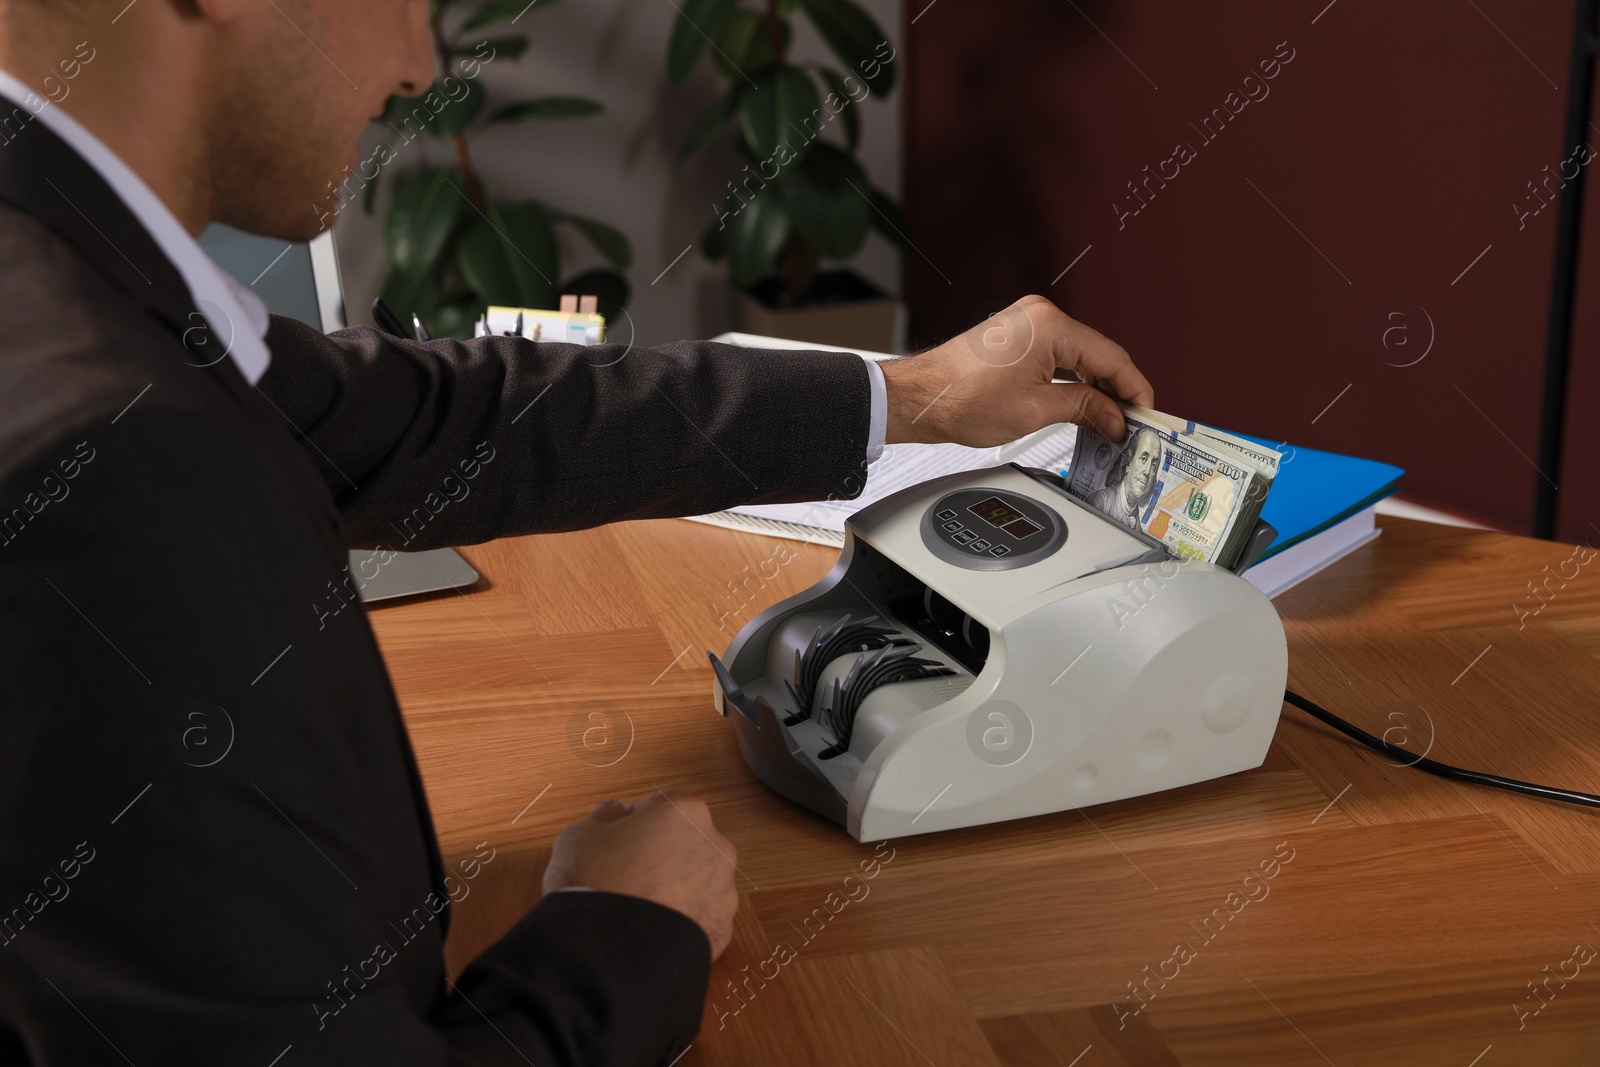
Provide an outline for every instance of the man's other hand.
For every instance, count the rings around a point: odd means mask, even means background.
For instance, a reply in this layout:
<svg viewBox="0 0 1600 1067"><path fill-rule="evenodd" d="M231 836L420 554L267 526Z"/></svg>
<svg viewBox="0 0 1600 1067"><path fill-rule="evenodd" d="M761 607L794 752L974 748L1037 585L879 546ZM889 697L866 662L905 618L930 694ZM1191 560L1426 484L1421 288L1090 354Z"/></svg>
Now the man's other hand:
<svg viewBox="0 0 1600 1067"><path fill-rule="evenodd" d="M1065 422L1086 423L1114 441L1124 436L1123 416L1113 397L1153 407L1154 391L1123 348L1091 328L1072 319L1042 296L1027 296L947 343L912 357L880 362L887 388L888 413L886 442L953 442L976 447L1002 445L1050 424ZM1074 373L1080 382L1051 382L1057 369Z"/></svg>
<svg viewBox="0 0 1600 1067"><path fill-rule="evenodd" d="M739 900L734 881L738 849L714 827L708 806L694 794L679 790L657 791L626 804L607 799L558 835L542 884L546 894L574 885L644 898L677 910L697 922L710 940L713 960L719 957L729 944Z"/></svg>

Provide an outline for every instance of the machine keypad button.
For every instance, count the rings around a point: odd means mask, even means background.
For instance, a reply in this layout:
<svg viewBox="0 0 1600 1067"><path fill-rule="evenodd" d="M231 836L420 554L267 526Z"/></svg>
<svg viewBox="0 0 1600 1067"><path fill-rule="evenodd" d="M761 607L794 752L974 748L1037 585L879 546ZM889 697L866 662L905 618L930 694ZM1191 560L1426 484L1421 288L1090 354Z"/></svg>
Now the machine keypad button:
<svg viewBox="0 0 1600 1067"><path fill-rule="evenodd" d="M962 569L989 572L1024 568L1051 555L1069 539L1065 515L1047 499L1038 499L1033 493L985 485L976 485L943 494L919 509L918 536L924 547L943 564Z"/></svg>

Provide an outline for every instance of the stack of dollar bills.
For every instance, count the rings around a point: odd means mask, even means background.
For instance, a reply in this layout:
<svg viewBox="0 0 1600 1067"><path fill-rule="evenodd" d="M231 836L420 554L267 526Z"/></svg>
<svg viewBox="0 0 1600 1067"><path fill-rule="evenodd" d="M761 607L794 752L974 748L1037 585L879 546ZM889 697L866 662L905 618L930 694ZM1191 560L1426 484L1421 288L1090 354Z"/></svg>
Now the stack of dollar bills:
<svg viewBox="0 0 1600 1067"><path fill-rule="evenodd" d="M1138 406L1123 405L1127 431L1122 442L1111 442L1088 426L1079 426L1068 491L1115 522L1142 531L1164 543L1174 554L1231 569L1245 549L1278 468L1279 453L1221 430Z"/></svg>

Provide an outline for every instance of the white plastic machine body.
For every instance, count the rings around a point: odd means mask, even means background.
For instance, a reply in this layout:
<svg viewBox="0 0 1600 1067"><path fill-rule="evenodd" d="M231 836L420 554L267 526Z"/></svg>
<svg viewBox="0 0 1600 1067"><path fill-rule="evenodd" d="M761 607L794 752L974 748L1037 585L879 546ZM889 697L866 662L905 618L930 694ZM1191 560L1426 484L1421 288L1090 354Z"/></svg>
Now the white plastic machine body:
<svg viewBox="0 0 1600 1067"><path fill-rule="evenodd" d="M1238 574L1173 555L1157 540L1115 524L1069 495L1057 478L1011 465L946 476L904 490L860 511L847 523L846 543L836 567L816 585L761 612L743 628L714 666L716 708L734 722L745 761L774 790L840 823L859 841L873 841L1067 810L1169 789L1260 766L1276 729L1286 678L1287 655L1282 623L1270 602ZM874 662L894 652L926 664L922 676L873 684ZM839 705L855 709L841 733Z"/></svg>

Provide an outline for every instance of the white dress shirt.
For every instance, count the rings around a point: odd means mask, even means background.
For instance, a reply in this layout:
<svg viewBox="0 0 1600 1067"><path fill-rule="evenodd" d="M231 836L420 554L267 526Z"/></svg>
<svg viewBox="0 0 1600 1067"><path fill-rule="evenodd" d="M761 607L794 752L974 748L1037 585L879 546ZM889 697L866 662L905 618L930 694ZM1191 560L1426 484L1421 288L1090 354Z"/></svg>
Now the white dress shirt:
<svg viewBox="0 0 1600 1067"><path fill-rule="evenodd" d="M264 340L269 325L268 310L260 297L212 260L168 208L133 170L82 124L8 72L0 68L0 96L23 108L59 137L99 174L137 219L181 275L196 306L248 382L255 386L270 364L270 352ZM884 451L887 416L886 382L876 362L866 358L871 393L867 461L874 462ZM26 125L17 136L27 136Z"/></svg>
<svg viewBox="0 0 1600 1067"><path fill-rule="evenodd" d="M874 462L882 455L885 446L887 413L887 401L886 384L883 373L877 362L863 357L868 364L871 398L868 444L866 458L868 463Z"/></svg>

